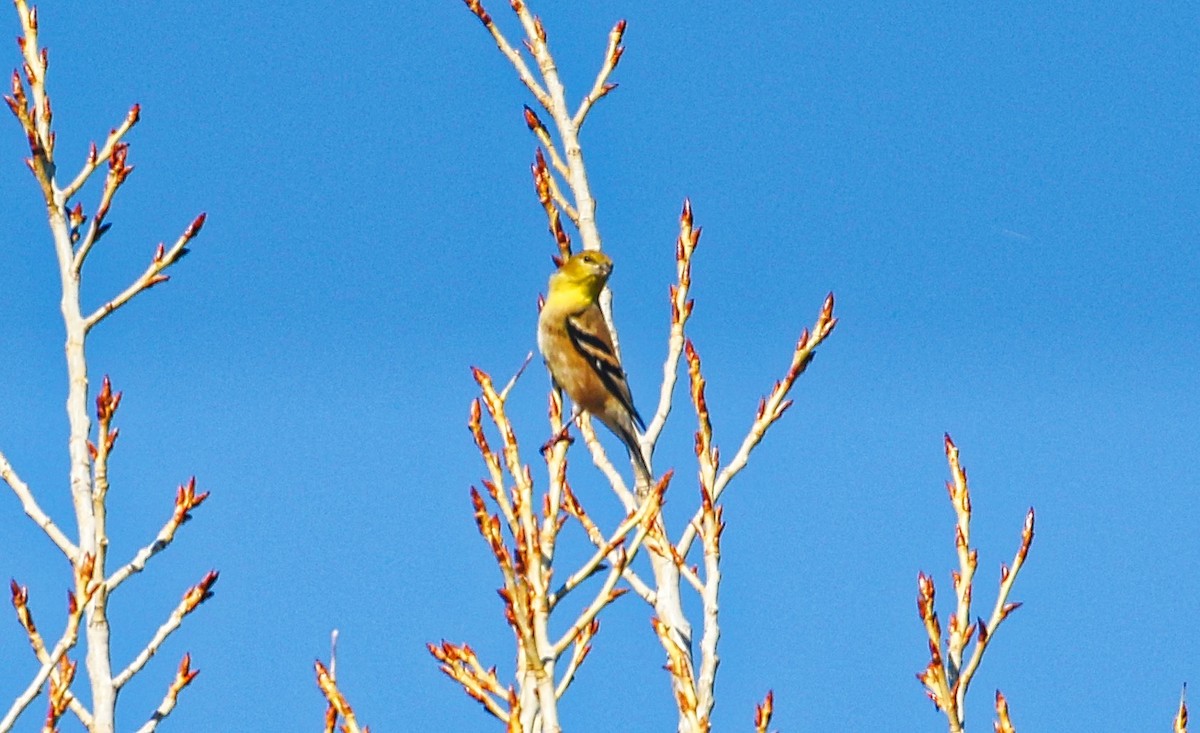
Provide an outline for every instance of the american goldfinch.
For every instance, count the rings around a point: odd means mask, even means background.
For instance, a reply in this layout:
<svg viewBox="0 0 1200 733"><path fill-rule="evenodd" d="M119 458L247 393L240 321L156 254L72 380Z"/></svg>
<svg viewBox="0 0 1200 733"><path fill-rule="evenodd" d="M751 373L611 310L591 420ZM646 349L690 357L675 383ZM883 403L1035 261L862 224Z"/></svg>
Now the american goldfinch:
<svg viewBox="0 0 1200 733"><path fill-rule="evenodd" d="M578 410L585 410L600 421L622 440L640 473L638 479L648 483L652 476L641 450L635 425L644 430L644 423L634 406L625 373L614 348L612 337L598 303L598 298L612 271L612 260L600 251L585 251L570 256L550 278L548 292L538 320L538 345L554 383L564 391Z"/></svg>

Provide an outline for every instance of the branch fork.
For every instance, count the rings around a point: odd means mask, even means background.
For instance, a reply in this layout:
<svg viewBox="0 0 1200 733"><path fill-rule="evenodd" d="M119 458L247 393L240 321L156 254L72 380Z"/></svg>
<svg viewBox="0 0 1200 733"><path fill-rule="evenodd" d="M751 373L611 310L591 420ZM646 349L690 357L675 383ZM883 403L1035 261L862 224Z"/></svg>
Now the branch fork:
<svg viewBox="0 0 1200 733"><path fill-rule="evenodd" d="M971 622L971 607L978 554L970 545L971 500L966 471L959 461L959 450L950 437L945 435L944 446L952 478L946 485L956 517L954 540L959 566L952 574L956 608L949 621L949 633L944 639L935 606L935 585L932 577L922 572L918 576L917 610L926 631L930 653L930 663L917 676L935 707L945 713L951 733L962 733L965 725L965 700L968 689L987 649L1001 625L1021 604L1007 601L1033 541L1035 514L1031 507L1026 514L1019 545L1011 565L1001 564L999 591L990 618ZM1012 731L1006 700L997 692L997 730Z"/></svg>

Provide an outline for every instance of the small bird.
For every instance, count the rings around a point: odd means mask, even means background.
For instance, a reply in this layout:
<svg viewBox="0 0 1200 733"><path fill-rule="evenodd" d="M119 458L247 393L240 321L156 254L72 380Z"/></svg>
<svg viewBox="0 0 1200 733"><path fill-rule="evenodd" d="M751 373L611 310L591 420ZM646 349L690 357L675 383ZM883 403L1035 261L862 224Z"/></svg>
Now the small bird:
<svg viewBox="0 0 1200 733"><path fill-rule="evenodd" d="M600 251L584 251L570 256L550 278L548 292L538 320L538 345L554 383L566 393L578 411L585 410L604 424L625 444L640 474L638 483L650 484L652 475L641 450L635 425L644 430L644 423L634 406L626 376L614 347L612 337L598 303L598 298L612 272L612 260Z"/></svg>

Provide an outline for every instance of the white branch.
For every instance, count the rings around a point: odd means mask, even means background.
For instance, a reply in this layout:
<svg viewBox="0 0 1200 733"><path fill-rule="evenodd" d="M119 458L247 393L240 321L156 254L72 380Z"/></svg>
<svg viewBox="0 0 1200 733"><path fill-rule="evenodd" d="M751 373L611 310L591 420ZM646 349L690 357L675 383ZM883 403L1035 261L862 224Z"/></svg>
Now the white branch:
<svg viewBox="0 0 1200 733"><path fill-rule="evenodd" d="M16 699L6 715L0 722L0 733L8 733L20 715L37 696L40 692L42 687L62 657L73 645L73 640L70 644L64 643L67 639L62 639L55 647L46 662L42 664L34 678L24 691Z"/></svg>
<svg viewBox="0 0 1200 733"><path fill-rule="evenodd" d="M69 540L48 515L41 509L28 486L19 477L4 454L0 452L0 475L17 496L25 512L47 535L67 558L72 563L76 562L79 554L79 548Z"/></svg>

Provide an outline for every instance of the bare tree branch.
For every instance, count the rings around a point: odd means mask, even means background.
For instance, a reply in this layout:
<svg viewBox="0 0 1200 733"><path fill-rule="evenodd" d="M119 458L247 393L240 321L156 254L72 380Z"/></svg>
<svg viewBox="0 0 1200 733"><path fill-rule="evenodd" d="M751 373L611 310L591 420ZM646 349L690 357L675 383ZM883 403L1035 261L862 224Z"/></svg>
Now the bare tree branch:
<svg viewBox="0 0 1200 733"><path fill-rule="evenodd" d="M191 613L202 603L212 596L212 588L220 575L215 571L209 571L199 583L189 589L163 625L161 625L152 638L142 650L119 675L113 678L113 685L118 690L126 684L157 652L165 640L180 627L185 617Z"/></svg>
<svg viewBox="0 0 1200 733"><path fill-rule="evenodd" d="M133 574L142 572L151 558L167 548L173 540L176 532L191 517L190 512L202 504L210 492L195 493L195 476L178 488L175 504L175 510L170 518L160 531L153 542L137 552L132 560L112 574L106 581L107 591L111 593Z"/></svg>
<svg viewBox="0 0 1200 733"><path fill-rule="evenodd" d="M200 231L205 221L206 215L202 212L185 230L168 251L161 243L146 270L125 290L87 317L84 322L84 330L89 330L141 292L168 280L169 276L162 273L188 253L186 246Z"/></svg>
<svg viewBox="0 0 1200 733"><path fill-rule="evenodd" d="M157 725L169 716L176 706L179 694L193 681L200 671L191 669L191 661L190 654L185 654L168 689L159 705L146 723L136 733L152 733L157 729Z"/></svg>
<svg viewBox="0 0 1200 733"><path fill-rule="evenodd" d="M6 458L0 455L0 474L18 496L25 511L71 561L77 572L75 596L80 599L70 615L86 615L86 662L92 710L85 710L69 689L75 670L62 651L37 653L43 669L36 684L17 700L26 703L48 678L50 705L43 728L51 731L69 707L92 733L114 733L117 691L145 662L173 627L165 626L118 683L111 668L111 630L107 615L107 595L166 545L197 500L175 517L152 544L106 582L107 549L110 543L107 525L108 459L120 431L111 424L121 394L113 394L107 377L97 398L95 443L88 405L89 374L86 351L87 337L93 327L141 291L167 279L163 272L187 253L186 245L200 231L205 215L198 216L168 251L161 244L148 269L127 289L85 319L81 307L81 272L85 259L110 226L105 222L115 195L131 173L125 136L137 124L141 109L135 104L120 124L108 136L100 150L93 143L82 169L64 188L58 185L52 110L47 85L48 51L40 46L38 13L24 0L14 0L23 35L18 39L23 64L12 77L11 96L4 98L25 134L30 153L27 163L42 192L62 289L60 305L66 336L69 484L78 532L77 544L71 541L41 509L31 490L17 475ZM67 205L105 161L109 165L99 203L89 222L81 204ZM179 677L157 714L143 729L151 730L173 707L184 677ZM31 641L41 641L28 621ZM13 721L24 707L19 705L11 711ZM75 629L82 623L76 618L67 625Z"/></svg>
<svg viewBox="0 0 1200 733"><path fill-rule="evenodd" d="M959 566L952 574L956 595L956 611L950 616L948 636L943 644L942 630L935 608L935 590L933 578L919 572L917 607L925 629L930 653L930 662L917 676L925 688L926 694L946 716L950 733L963 733L965 725L965 702L967 691L982 658L1000 625L1021 604L1007 602L1010 592L1031 546L1034 534L1034 510L1030 508L1025 519L1020 543L1011 567L1002 564L999 593L990 619L986 623L982 618L973 624L970 619L970 606L974 593L974 573L977 563L977 551L970 546L971 501L966 472L959 460L959 452L949 435L945 435L944 446L952 478L947 487L956 516L955 543ZM1007 721L1007 704L998 693L997 710L1001 722L996 725L1007 724L1011 732L1011 723ZM968 659L964 664L964 654L973 637L975 644Z"/></svg>
<svg viewBox="0 0 1200 733"><path fill-rule="evenodd" d="M41 509L28 486L19 477L4 454L0 452L0 475L15 493L21 504L24 511L47 535L67 558L71 562L75 562L79 554L79 548L68 539L48 515Z"/></svg>

